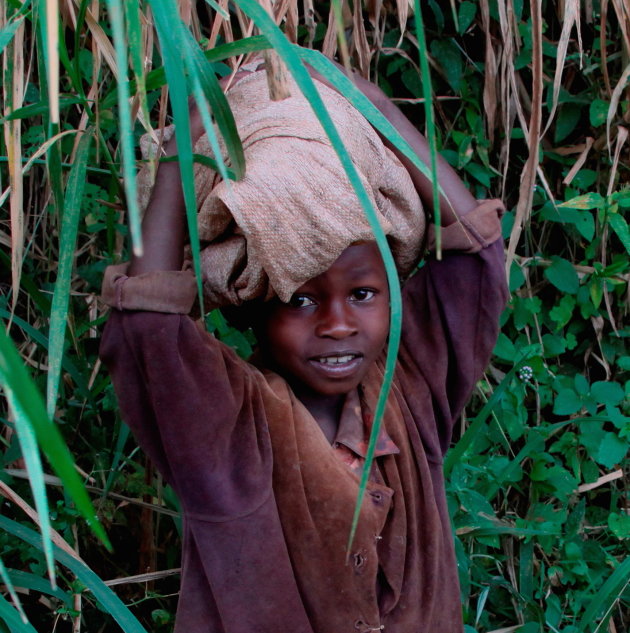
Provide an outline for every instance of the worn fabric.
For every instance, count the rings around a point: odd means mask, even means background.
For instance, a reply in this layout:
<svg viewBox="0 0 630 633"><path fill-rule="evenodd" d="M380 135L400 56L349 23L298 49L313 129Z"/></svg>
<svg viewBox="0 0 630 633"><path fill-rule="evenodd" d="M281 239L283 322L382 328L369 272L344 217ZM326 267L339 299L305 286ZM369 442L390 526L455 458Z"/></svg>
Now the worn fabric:
<svg viewBox="0 0 630 633"><path fill-rule="evenodd" d="M498 317L506 297L502 246L497 242L472 254L446 253L442 261L431 260L404 286L403 332L395 378L384 418L383 452L376 460L351 553L345 549L359 482L358 474L326 440L315 420L280 376L247 363L184 315L113 309L102 340L101 355L111 373L124 419L182 501L184 535L181 590L176 627L177 633L345 633L379 630L394 633L462 633L457 572L442 473L442 459L450 441L453 425L488 360L498 329ZM336 440L346 440L355 455L362 450L356 437L366 438L382 375L382 362L376 362L357 394L351 395ZM145 277L146 284L160 284L160 274ZM498 224L495 211L494 227L480 235L484 242ZM113 283L128 283L119 273Z"/></svg>
<svg viewBox="0 0 630 633"><path fill-rule="evenodd" d="M241 181L224 181L207 166L196 164L194 169L200 239L205 244L201 256L204 294L210 307L240 304L245 301L276 296L286 302L298 287L329 268L345 248L354 242L373 239L373 232L339 159L308 101L290 79L292 96L281 101L270 101L265 69L247 75L230 88L226 95L233 113L246 160L246 174ZM346 99L335 91L316 81L319 93L347 149L353 164L376 212L379 223L388 237L400 273L405 277L416 262L426 226L421 204L408 172L368 123ZM195 144L195 153L206 156L214 156L206 134Z"/></svg>

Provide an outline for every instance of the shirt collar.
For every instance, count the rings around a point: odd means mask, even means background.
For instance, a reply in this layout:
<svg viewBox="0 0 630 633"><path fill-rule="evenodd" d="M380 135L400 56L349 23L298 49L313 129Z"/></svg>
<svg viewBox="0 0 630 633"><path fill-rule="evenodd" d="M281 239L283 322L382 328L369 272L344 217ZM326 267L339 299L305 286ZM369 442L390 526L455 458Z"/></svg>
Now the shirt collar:
<svg viewBox="0 0 630 633"><path fill-rule="evenodd" d="M362 390L361 386L347 394L342 410L336 436L333 444L342 444L361 457L366 457L369 440L373 419L373 414L362 396ZM384 425L381 425L374 453L374 457L394 454L398 454L400 451L386 431Z"/></svg>

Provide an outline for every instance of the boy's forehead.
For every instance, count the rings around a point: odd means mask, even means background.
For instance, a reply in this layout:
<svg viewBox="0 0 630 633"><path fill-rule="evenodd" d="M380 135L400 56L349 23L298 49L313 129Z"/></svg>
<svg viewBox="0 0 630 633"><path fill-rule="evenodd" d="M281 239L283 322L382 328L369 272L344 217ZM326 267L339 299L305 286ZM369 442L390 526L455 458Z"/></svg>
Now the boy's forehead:
<svg viewBox="0 0 630 633"><path fill-rule="evenodd" d="M381 274L385 275L385 270L381 254L375 241L366 241L352 244L345 249L331 267L305 284L316 281L324 281L328 283L340 282L344 280L358 280L368 275Z"/></svg>

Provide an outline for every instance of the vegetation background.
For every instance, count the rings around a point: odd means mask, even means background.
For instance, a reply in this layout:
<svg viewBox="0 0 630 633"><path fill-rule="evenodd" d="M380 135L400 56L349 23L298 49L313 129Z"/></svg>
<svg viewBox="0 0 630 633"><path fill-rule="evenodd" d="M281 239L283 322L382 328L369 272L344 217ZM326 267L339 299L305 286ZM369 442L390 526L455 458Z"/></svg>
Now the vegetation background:
<svg viewBox="0 0 630 633"><path fill-rule="evenodd" d="M230 150L230 169L240 171L239 145L214 78L229 73L247 54L272 44L293 72L297 53L288 41L343 57L381 85L457 169L477 197L501 196L509 209L504 221L511 298L493 360L462 417L462 433L445 463L467 633L630 631L630 505L627 467L630 436L627 327L630 235L625 217L630 206L630 7L624 0L456 0L336 2L277 0L271 21L253 0L126 0L3 0L0 4L3 134L0 140L0 317L0 379L6 399L1 416L0 523L0 632L171 631L178 588L179 517L176 498L135 445L120 417L111 384L96 355L107 310L97 300L103 268L126 258L139 223L132 175L139 161L139 136L175 119L185 142L188 95L209 103ZM247 355L252 339L229 326L218 312L206 318L215 334ZM422 106L430 88L435 121ZM189 148L179 154L189 167L193 159Z"/></svg>

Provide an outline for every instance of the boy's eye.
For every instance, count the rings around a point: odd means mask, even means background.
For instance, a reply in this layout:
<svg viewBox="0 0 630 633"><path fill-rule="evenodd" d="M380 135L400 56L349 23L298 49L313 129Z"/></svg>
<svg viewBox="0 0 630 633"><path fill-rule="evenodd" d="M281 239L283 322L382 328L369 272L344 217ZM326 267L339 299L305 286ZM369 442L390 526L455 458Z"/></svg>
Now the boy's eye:
<svg viewBox="0 0 630 633"><path fill-rule="evenodd" d="M366 301L371 299L377 294L373 290L366 288L358 288L353 290L351 295L353 300L358 301Z"/></svg>
<svg viewBox="0 0 630 633"><path fill-rule="evenodd" d="M296 308L301 308L310 306L314 305L314 301L305 295L293 295L289 301L289 306Z"/></svg>

